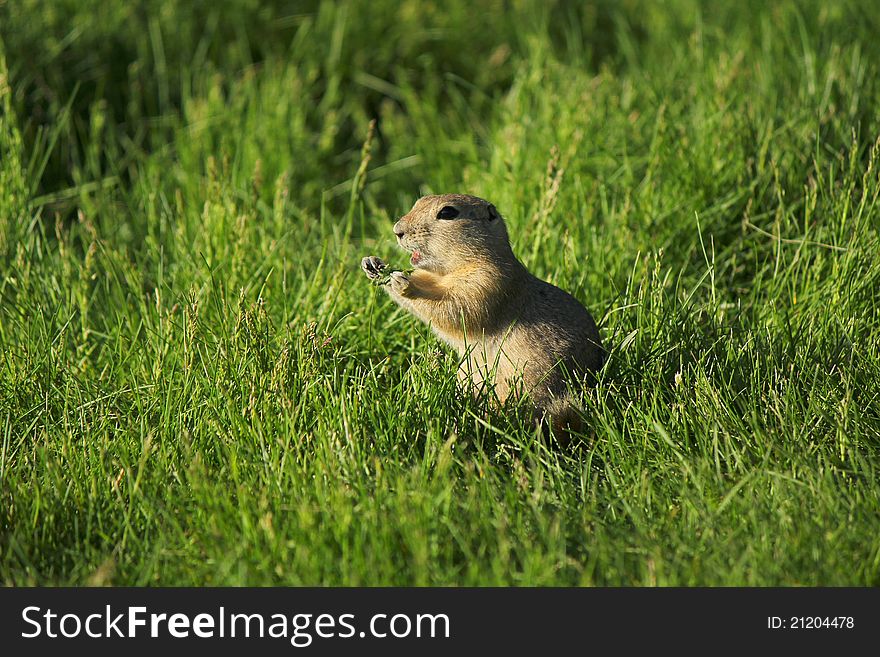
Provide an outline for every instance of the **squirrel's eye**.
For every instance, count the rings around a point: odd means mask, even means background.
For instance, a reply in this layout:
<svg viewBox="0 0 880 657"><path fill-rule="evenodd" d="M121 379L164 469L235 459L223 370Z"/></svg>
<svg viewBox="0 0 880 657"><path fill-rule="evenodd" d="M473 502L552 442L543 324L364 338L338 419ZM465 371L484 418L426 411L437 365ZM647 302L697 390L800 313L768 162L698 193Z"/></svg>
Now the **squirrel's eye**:
<svg viewBox="0 0 880 657"><path fill-rule="evenodd" d="M454 207L450 206L444 206L437 215L437 219L452 219L459 216L459 210Z"/></svg>

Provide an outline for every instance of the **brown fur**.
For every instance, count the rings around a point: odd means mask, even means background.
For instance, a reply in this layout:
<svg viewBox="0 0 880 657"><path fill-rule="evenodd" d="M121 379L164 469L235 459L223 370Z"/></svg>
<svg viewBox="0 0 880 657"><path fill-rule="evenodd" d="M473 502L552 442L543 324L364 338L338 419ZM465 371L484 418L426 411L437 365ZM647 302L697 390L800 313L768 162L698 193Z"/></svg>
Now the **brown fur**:
<svg viewBox="0 0 880 657"><path fill-rule="evenodd" d="M596 323L581 303L564 291L531 275L512 253L504 221L493 206L485 200L468 195L448 194L422 197L393 227L401 247L420 256L411 275L394 271L386 289L393 300L430 325L437 336L454 348L463 359L461 377L478 387L491 382L500 401L517 392L518 381L528 392L538 419L546 415L556 431L581 428L580 416L566 386L566 373L579 378L602 367L603 352ZM375 279L385 263L372 255L361 262L368 276ZM438 219L439 210L448 206L458 210L457 218Z"/></svg>

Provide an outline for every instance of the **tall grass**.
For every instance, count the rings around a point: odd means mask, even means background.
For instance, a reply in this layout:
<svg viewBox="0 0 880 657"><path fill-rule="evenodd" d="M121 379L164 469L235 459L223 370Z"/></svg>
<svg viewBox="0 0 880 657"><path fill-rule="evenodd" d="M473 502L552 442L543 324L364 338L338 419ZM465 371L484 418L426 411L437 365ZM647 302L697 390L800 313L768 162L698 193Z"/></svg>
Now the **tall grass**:
<svg viewBox="0 0 880 657"><path fill-rule="evenodd" d="M879 14L871 4L662 3L332 2L211 4L161 0L143 4L0 2L0 582L7 584L880 585L880 209ZM589 428L581 448L547 449L532 431L472 400L455 387L456 359L423 327L371 287L357 269L363 254L399 260L390 225L422 192L461 191L492 199L508 222L515 250L533 272L570 291L595 312L612 355L596 387L583 393Z"/></svg>

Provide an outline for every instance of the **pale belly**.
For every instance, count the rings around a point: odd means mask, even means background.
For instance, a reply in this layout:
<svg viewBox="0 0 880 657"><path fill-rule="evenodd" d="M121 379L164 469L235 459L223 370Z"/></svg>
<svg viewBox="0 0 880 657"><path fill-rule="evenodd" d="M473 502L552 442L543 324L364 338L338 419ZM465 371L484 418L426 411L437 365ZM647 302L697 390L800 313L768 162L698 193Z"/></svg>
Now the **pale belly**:
<svg viewBox="0 0 880 657"><path fill-rule="evenodd" d="M472 385L478 393L492 386L499 401L504 402L511 394L516 395L525 390L540 396L540 380L544 370L549 369L549 362L544 369L534 353L534 347L511 335L505 336L481 336L481 339L468 342L463 341L449 342L456 350L462 360L458 375L462 383Z"/></svg>

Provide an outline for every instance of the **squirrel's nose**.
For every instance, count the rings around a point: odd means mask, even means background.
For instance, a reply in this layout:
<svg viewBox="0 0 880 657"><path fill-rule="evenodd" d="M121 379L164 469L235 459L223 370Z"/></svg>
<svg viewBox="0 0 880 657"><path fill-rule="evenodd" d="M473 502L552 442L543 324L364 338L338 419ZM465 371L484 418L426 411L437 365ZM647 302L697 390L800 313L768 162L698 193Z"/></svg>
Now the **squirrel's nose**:
<svg viewBox="0 0 880 657"><path fill-rule="evenodd" d="M393 225L393 230L395 234L399 239L403 237L405 233L405 231L401 223L402 222L398 222Z"/></svg>

